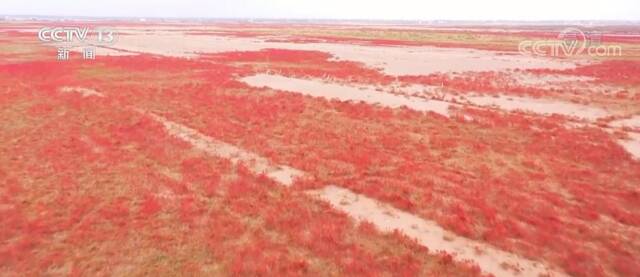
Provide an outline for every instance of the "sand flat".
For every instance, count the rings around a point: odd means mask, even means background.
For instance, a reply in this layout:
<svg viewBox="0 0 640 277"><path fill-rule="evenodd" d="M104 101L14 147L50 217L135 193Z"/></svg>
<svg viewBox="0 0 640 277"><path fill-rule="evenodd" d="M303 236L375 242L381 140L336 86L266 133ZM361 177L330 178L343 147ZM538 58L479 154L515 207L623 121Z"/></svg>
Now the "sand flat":
<svg viewBox="0 0 640 277"><path fill-rule="evenodd" d="M384 92L376 91L370 88L364 88L324 82L322 80L293 78L277 75L260 74L243 78L240 80L254 87L268 87L273 89L298 93L314 97L318 97L343 101L351 101L360 102L392 108L398 108L403 106L417 111L430 112L434 112L444 116L449 116L448 110L451 104L445 101L429 100L422 98L410 96L403 96Z"/></svg>
<svg viewBox="0 0 640 277"><path fill-rule="evenodd" d="M280 184L287 186L292 185L297 177L303 176L303 172L288 166L273 165L265 158L251 152L221 141L216 140L186 126L170 121L163 117L154 114L141 111L162 124L170 135L174 136L190 144L195 148L213 156L227 159L234 163L241 163L245 165L255 174L264 174L271 179Z"/></svg>
<svg viewBox="0 0 640 277"><path fill-rule="evenodd" d="M498 249L485 243L464 238L445 230L435 222L421 218L379 202L375 200L340 187L331 185L324 188L307 192L312 196L328 202L335 208L348 214L359 222L365 221L373 224L380 230L384 232L392 232L397 230L413 239L433 252L442 251L452 254L458 261L469 260L478 264L483 272L499 276L538 276L546 274L553 276L567 276L562 272L551 269L538 262L527 259ZM483 253L478 253L475 249L481 249Z"/></svg>
<svg viewBox="0 0 640 277"><path fill-rule="evenodd" d="M609 125L613 127L624 128L624 127L633 128L640 128L640 115L636 115L629 118L612 121Z"/></svg>
<svg viewBox="0 0 640 277"><path fill-rule="evenodd" d="M558 100L538 99L525 97L507 96L467 96L466 99L475 105L482 106L494 106L506 111L512 111L521 110L546 115L558 114L571 117L576 117L592 121L596 121L597 119L606 117L611 115L608 111L601 108L577 104Z"/></svg>
<svg viewBox="0 0 640 277"><path fill-rule="evenodd" d="M331 54L334 59L359 62L370 68L376 68L389 75L426 75L438 72L499 71L518 68L523 69L537 68L560 69L575 68L576 62L543 57L519 55L503 55L499 52L493 51L459 48L443 48L428 46L376 46L352 44L326 43L305 43L271 42L258 38L246 38L199 35L192 35L176 32L175 34L165 33L159 34L133 34L120 37L113 47L129 51L179 57L196 57L200 54L207 53L218 53L234 51L257 51L270 48L296 50L319 51Z"/></svg>
<svg viewBox="0 0 640 277"><path fill-rule="evenodd" d="M629 135L629 139L625 140L618 140L618 143L629 153L637 160L640 160L640 134L636 133L630 133Z"/></svg>

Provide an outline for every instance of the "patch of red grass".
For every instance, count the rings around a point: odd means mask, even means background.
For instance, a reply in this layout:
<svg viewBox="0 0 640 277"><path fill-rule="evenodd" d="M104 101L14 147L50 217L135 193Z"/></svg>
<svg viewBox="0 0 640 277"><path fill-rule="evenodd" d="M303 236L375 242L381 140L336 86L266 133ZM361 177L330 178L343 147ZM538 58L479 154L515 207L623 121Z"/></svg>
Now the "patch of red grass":
<svg viewBox="0 0 640 277"><path fill-rule="evenodd" d="M1 120L17 128L0 132L0 138L9 142L0 146L0 226L1 273L32 275L61 273L73 275L164 272L177 272L181 274L210 274L213 267L218 274L317 275L352 275L393 274L400 268L408 275L479 275L477 268L461 263L442 265L430 262L438 257L397 237L383 235L376 231L361 232L346 215L335 212L328 206L309 199L305 194L278 186L264 176L255 176L246 168L207 156L165 133L162 125L135 111L131 100L149 95L154 91L135 95L137 90L107 91L109 83L83 83L82 79L73 79L74 85L95 87L110 97L86 97L58 92L55 85L68 85L57 77L45 78L31 64L20 70L40 75L24 88L12 82L29 80L30 74L0 75L0 83L9 84L10 90L0 92L3 107L10 111L0 114ZM225 108L231 118L245 119L257 129L264 128L258 118L270 116L275 120L283 120L306 109L305 101L276 103L257 99L252 104L240 95L230 96L223 101L239 101L235 116L230 106ZM140 56L138 61L153 68L179 74L162 61ZM124 66L121 59L102 63L113 68ZM223 78L213 72L197 75L201 78ZM206 99L205 94L197 95L186 91L194 99ZM252 119L242 116L257 112ZM79 68L70 68L70 76ZM39 87L51 88L44 92ZM146 105L134 106L146 109ZM216 102L206 101L213 106Z"/></svg>
<svg viewBox="0 0 640 277"><path fill-rule="evenodd" d="M595 77L600 82L611 84L627 85L632 86L640 84L640 61L630 60L607 60L596 63L580 66L574 69L561 70L541 69L532 69L527 71L538 74L565 74L581 76Z"/></svg>
<svg viewBox="0 0 640 277"><path fill-rule="evenodd" d="M142 105L156 106L163 102L181 103L186 109L176 106L158 111L165 116L216 138L262 154L277 163L291 165L310 173L317 180L307 185L299 184L301 189L332 184L338 184L412 212L437 221L446 228L473 239L484 240L498 247L535 259L542 259L579 275L616 272L614 261L605 257L626 257L626 253L636 253L633 240L640 214L634 212L635 180L640 180L640 166L606 133L594 128L567 129L558 117L537 118L519 114L500 114L492 111L467 109L458 112L473 119L428 117L424 114L407 110L393 110L360 104L343 103L280 93L267 93L259 89L244 88L244 93L234 94L203 86L194 88L175 89L181 93L157 95L153 99L129 95L133 101ZM270 108L273 120L260 123L255 102ZM255 189L243 183L238 183L230 192L231 197L241 195ZM317 234L321 243L314 252L324 253L327 242L335 239L328 234ZM589 259L587 271L576 271L580 266L572 262L583 255ZM250 204L238 202L237 211L257 212ZM281 109L273 103L295 103L296 109ZM290 228L298 225L297 216L281 223ZM614 248L607 243L621 238L627 243ZM603 216L611 218L612 224L602 220ZM354 264L354 273L361 268ZM326 231L322 233L334 233L340 230ZM329 224L320 228L334 228Z"/></svg>
<svg viewBox="0 0 640 277"><path fill-rule="evenodd" d="M383 84L392 82L393 78L382 73L374 69L368 68L357 62L345 61L332 61L330 54L318 51L289 50L279 49L266 49L261 51L229 52L218 54L206 55L203 59L223 63L237 63L260 64L266 65L268 67L255 67L250 71L246 73L257 73L272 72L287 76L296 77L333 78L341 80L346 80L363 83L371 83L372 81Z"/></svg>
<svg viewBox="0 0 640 277"><path fill-rule="evenodd" d="M0 94L2 105L16 110L6 120L32 120L37 128L26 128L0 133L4 141L22 140L1 149L5 174L17 175L5 183L0 221L3 226L0 249L4 266L17 272L40 273L26 257L36 251L48 267L59 262L53 236L68 231L68 242L60 246L86 256L128 252L129 257L138 256L135 251L161 251L170 257L182 255L176 245L190 246L194 253L208 252L229 273L246 274L273 273L279 275L313 273L314 267L335 268L338 273L353 275L402 272L411 275L438 274L423 266L432 258L402 238L384 236L365 226L358 229L347 217L305 197L299 190L335 183L437 222L456 233L535 259L551 262L574 275L637 274L639 211L638 189L640 166L608 134L597 128L567 129L559 117L534 118L520 114L502 114L486 110L462 109L451 119L400 109L393 110L361 104L338 102L249 88L233 80L234 76L260 71L256 67L246 68L233 63L264 63L289 75L336 76L343 79L388 80L384 76L351 63L328 61L325 54L301 51L267 50L210 56L200 61L144 56L103 59L98 66L130 73L163 73L162 77L142 74L138 83L125 86L115 83L84 83L73 74L74 63L36 63L0 66L0 82L10 89ZM261 154L276 162L305 170L313 177L292 190L280 188L263 176L253 176L247 169L192 152L188 145L168 136L159 123L130 110L129 106L150 110L219 139ZM476 79L444 79L440 76L409 76L407 82L449 82L460 89L496 90L488 80L497 76L480 72ZM57 94L56 87L70 84L96 87L110 97L106 99ZM477 270L454 264L450 256L440 255L437 261L448 274L477 274ZM110 268L102 261L73 261L72 273L93 267ZM201 266L173 261L187 272L200 272ZM307 59L318 68L282 66ZM607 78L594 68L582 68L582 73ZM611 76L611 82L622 82L626 73ZM178 83L167 87L161 78L172 78ZM14 84L16 79L28 83L27 89ZM104 247L94 251L89 245L98 242ZM43 187L25 186L22 182L35 182ZM53 74L59 69L68 69L64 75ZM178 78L192 78L193 83L183 82ZM601 66L613 70L613 63ZM383 249L367 247L381 244ZM163 170L180 174L162 174Z"/></svg>

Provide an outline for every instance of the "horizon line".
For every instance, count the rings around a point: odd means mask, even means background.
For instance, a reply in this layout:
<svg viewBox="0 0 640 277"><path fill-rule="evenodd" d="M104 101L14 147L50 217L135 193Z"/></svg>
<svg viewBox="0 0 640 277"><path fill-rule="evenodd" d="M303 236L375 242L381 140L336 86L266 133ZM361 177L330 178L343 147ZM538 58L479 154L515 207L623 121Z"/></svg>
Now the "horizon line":
<svg viewBox="0 0 640 277"><path fill-rule="evenodd" d="M502 22L519 23L552 23L556 22L597 23L599 22L606 23L616 22L621 23L633 23L640 24L640 19L543 19L539 20L525 19L381 19L373 18L369 19L361 18L324 18L278 17L224 17L214 16L210 17L192 16L135 16L87 15L55 15L33 14L0 14L3 18L10 17L14 17L18 18L27 17L60 18L62 19L67 18L72 19L76 18L89 19L135 19L139 20L143 19L156 20L168 19L175 20L230 20L251 21L253 20L264 21L353 21L386 22L463 22L493 22L498 23Z"/></svg>

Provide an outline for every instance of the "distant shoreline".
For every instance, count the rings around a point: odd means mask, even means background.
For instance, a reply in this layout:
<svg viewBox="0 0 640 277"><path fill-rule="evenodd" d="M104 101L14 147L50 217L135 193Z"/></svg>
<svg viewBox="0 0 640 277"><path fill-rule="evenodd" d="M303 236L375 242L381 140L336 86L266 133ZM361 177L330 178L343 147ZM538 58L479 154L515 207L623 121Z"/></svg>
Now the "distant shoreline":
<svg viewBox="0 0 640 277"><path fill-rule="evenodd" d="M506 25L519 26L547 26L570 25L593 26L622 25L640 25L640 20L533 20L529 21L525 20L393 20L371 19L321 19L279 18L223 18L213 17L209 18L199 17L135 17L113 16L69 16L47 15L0 15L3 21L27 21L31 20L40 21L89 20L104 20L127 21L154 22L231 22L262 23L294 23L317 24L355 24L360 25L364 24L385 25L413 25L436 26L502 26Z"/></svg>

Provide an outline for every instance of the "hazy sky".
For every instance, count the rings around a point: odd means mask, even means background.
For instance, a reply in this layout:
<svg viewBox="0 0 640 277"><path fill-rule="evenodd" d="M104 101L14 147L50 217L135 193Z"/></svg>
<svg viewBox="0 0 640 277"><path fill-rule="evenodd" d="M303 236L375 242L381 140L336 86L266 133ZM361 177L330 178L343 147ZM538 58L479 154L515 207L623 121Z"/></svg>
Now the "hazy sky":
<svg viewBox="0 0 640 277"><path fill-rule="evenodd" d="M0 0L0 14L27 15L116 16L151 17L201 17L224 18L318 18L341 19L421 19L430 20L439 19L462 20L581 20L585 19L608 20L640 20L640 0L524 0L440 0L436 1L420 0L388 0L384 1L366 0L240 0L220 0L216 1L196 0L114 0L92 1L62 0Z"/></svg>

